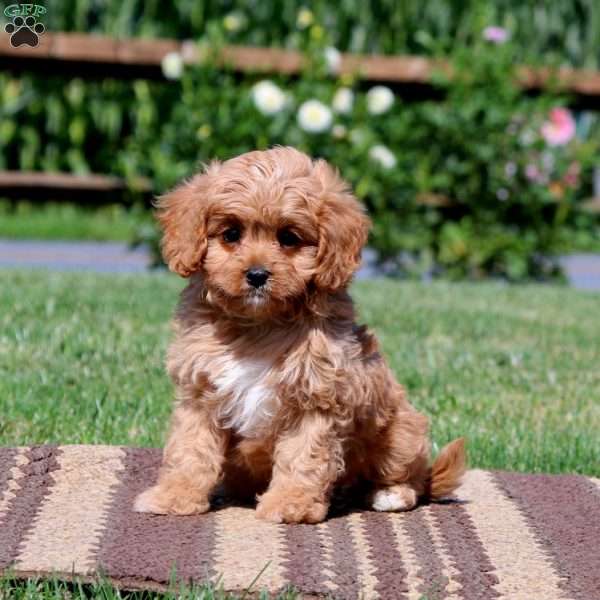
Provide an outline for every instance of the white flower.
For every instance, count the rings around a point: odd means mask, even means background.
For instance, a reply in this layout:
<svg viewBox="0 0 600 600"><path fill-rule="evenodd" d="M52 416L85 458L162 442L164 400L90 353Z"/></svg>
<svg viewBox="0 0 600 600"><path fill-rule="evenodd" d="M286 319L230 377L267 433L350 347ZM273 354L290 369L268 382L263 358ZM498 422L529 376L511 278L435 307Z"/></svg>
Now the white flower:
<svg viewBox="0 0 600 600"><path fill-rule="evenodd" d="M541 153L541 158L542 164L545 170L550 172L554 168L555 164L555 158L551 152L546 151Z"/></svg>
<svg viewBox="0 0 600 600"><path fill-rule="evenodd" d="M383 86L375 86L368 91L367 96L367 108L370 113L376 115L382 114L388 111L394 102L394 95L390 88Z"/></svg>
<svg viewBox="0 0 600 600"><path fill-rule="evenodd" d="M323 132L329 129L331 125L333 117L331 110L323 103L314 99L305 102L300 106L297 117L300 127L306 131L312 133L318 133Z"/></svg>
<svg viewBox="0 0 600 600"><path fill-rule="evenodd" d="M275 84L268 80L263 80L254 85L252 89L252 96L256 107L263 115L273 115L281 111L285 105L286 101L286 94Z"/></svg>
<svg viewBox="0 0 600 600"><path fill-rule="evenodd" d="M161 67L163 74L167 79L174 80L181 78L184 65L182 57L180 53L174 51L166 54L161 61Z"/></svg>
<svg viewBox="0 0 600 600"><path fill-rule="evenodd" d="M230 13L223 18L223 24L225 29L230 32L233 33L238 31L244 27L246 23L246 18L242 13L234 11Z"/></svg>
<svg viewBox="0 0 600 600"><path fill-rule="evenodd" d="M383 145L374 145L369 151L369 157L374 161L378 163L386 169L391 169L395 167L397 163L396 158L389 148Z"/></svg>
<svg viewBox="0 0 600 600"><path fill-rule="evenodd" d="M304 7L298 11L297 15L297 19L296 21L297 25L300 29L304 29L308 27L313 23L314 17L312 12L308 8Z"/></svg>
<svg viewBox="0 0 600 600"><path fill-rule="evenodd" d="M530 129L524 130L519 139L522 146L529 146L533 144L536 140L536 135L534 131Z"/></svg>
<svg viewBox="0 0 600 600"><path fill-rule="evenodd" d="M512 161L508 161L505 165L504 171L507 178L511 178L515 176L517 172L518 169L516 163Z"/></svg>
<svg viewBox="0 0 600 600"><path fill-rule="evenodd" d="M201 40L197 42L190 40L184 40L181 44L181 56L185 64L190 62L199 63L204 62L210 53L210 46L206 40Z"/></svg>
<svg viewBox="0 0 600 600"><path fill-rule="evenodd" d="M351 130L349 134L350 141L356 146L359 146L365 143L366 139L366 135L363 129L357 128Z"/></svg>
<svg viewBox="0 0 600 600"><path fill-rule="evenodd" d="M197 136L201 141L210 137L212 133L212 129L210 125L206 124L204 124L197 129Z"/></svg>
<svg viewBox="0 0 600 600"><path fill-rule="evenodd" d="M509 197L509 191L505 188L499 188L496 192L496 197L501 201L506 201Z"/></svg>
<svg viewBox="0 0 600 600"><path fill-rule="evenodd" d="M340 124L336 124L332 129L332 133L333 137L337 139L341 139L345 138L347 134L347 130L345 126Z"/></svg>
<svg viewBox="0 0 600 600"><path fill-rule="evenodd" d="M338 72L340 67L342 58L341 54L337 48L331 46L324 49L324 53L325 59L329 72L334 74Z"/></svg>
<svg viewBox="0 0 600 600"><path fill-rule="evenodd" d="M332 106L335 112L342 114L348 114L352 111L354 100L354 94L350 88L342 87L337 90L333 98L332 102Z"/></svg>

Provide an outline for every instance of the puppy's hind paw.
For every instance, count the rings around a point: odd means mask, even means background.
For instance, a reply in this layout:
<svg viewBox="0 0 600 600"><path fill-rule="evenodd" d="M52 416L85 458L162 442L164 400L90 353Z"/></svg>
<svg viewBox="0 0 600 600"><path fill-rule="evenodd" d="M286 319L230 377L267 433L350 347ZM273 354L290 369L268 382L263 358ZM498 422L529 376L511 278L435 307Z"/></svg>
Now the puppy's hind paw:
<svg viewBox="0 0 600 600"><path fill-rule="evenodd" d="M416 506L418 498L414 489L406 485L397 485L379 489L372 494L371 501L372 508L377 511L383 512L400 511L405 511L410 510Z"/></svg>
<svg viewBox="0 0 600 600"><path fill-rule="evenodd" d="M209 511L210 505L206 497L192 494L188 489L187 491L165 488L157 485L148 489L137 496L134 502L133 508L134 512L157 514L185 515L198 514Z"/></svg>

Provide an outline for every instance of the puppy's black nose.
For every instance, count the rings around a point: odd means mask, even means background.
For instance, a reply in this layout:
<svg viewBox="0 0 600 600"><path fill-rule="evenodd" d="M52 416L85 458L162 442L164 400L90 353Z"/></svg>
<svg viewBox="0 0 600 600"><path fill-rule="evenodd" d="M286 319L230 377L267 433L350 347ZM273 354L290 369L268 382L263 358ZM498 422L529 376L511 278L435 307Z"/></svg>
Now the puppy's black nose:
<svg viewBox="0 0 600 600"><path fill-rule="evenodd" d="M270 275L269 271L262 267L252 267L246 271L246 278L249 284L256 288L260 288L265 284L268 279Z"/></svg>

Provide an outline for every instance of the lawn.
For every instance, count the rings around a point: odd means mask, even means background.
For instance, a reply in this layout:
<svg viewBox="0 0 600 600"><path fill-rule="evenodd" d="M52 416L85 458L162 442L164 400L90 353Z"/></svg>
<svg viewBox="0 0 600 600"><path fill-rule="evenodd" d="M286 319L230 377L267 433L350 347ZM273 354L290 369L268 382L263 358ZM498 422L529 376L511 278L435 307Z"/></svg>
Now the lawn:
<svg viewBox="0 0 600 600"><path fill-rule="evenodd" d="M433 437L438 446L459 435L468 437L471 465L527 471L577 472L600 476L600 368L600 315L597 295L555 287L511 287L498 284L425 284L379 281L355 283L353 290L361 320L372 325L397 376L406 385L413 403L431 417ZM7 445L49 442L72 443L102 443L160 446L170 410L171 387L161 365L169 335L168 321L183 281L163 273L129 276L6 271L0 271L0 443Z"/></svg>
<svg viewBox="0 0 600 600"><path fill-rule="evenodd" d="M23 201L15 203L0 199L0 238L18 239L71 240L82 239L104 241L130 241L134 238L139 227L151 222L150 212L140 206L125 207L119 204L88 208L70 203L32 203Z"/></svg>
<svg viewBox="0 0 600 600"><path fill-rule="evenodd" d="M236 597L223 591L221 587L216 588L210 585L201 585L191 586L173 585L171 590L163 594L147 592L127 592L116 589L107 582L102 581L92 584L69 583L58 580L36 580L20 581L14 580L8 577L0 578L0 600L6 600L70 600L150 600L155 597L164 600L243 600L247 599L262 600L299 600L297 594L291 590L283 592L275 598L268 596L266 592L257 593L250 587L247 596Z"/></svg>
<svg viewBox="0 0 600 600"><path fill-rule="evenodd" d="M153 222L150 209L139 204L131 206L120 204L87 207L69 202L35 202L23 201L13 202L0 198L0 238L15 239L116 241L130 242L145 237ZM562 254L581 252L600 253L600 237L592 232L580 231L569 235L563 241L559 249Z"/></svg>
<svg viewBox="0 0 600 600"><path fill-rule="evenodd" d="M600 368L600 316L598 296L565 288L534 286L512 287L496 284L425 284L380 281L355 283L353 291L362 321L369 323L380 338L385 353L399 379L405 384L415 405L431 417L433 438L438 447L456 436L467 436L471 466L540 472L577 472L600 477ZM19 445L37 443L102 443L155 446L162 442L170 410L171 387L162 365L169 334L168 320L183 282L164 273L131 276L47 273L43 271L24 272L0 270L0 445ZM17 590L27 598L23 584ZM0 595L9 588L0 584Z"/></svg>

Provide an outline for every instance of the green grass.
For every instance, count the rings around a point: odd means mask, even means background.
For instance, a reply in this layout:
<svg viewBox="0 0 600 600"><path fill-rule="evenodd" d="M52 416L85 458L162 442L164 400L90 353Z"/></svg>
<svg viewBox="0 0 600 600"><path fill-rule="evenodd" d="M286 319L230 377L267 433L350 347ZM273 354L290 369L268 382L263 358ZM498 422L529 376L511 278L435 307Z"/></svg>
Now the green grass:
<svg viewBox="0 0 600 600"><path fill-rule="evenodd" d="M129 242L135 239L145 240L150 230L153 220L150 210L139 205L129 207L119 204L105 206L87 207L68 202L35 203L26 201L11 202L0 198L0 238L17 239L118 241ZM585 230L566 235L559 251L565 254L580 252L591 252L600 253L600 236Z"/></svg>
<svg viewBox="0 0 600 600"><path fill-rule="evenodd" d="M432 433L437 447L460 434L468 438L471 466L539 472L574 472L600 476L600 368L600 314L597 295L556 287L510 287L497 284L422 284L381 281L357 283L352 290L363 321L369 323L378 335L393 370L408 389L413 403L431 417ZM101 443L160 446L170 411L171 387L162 367L169 332L168 321L183 282L165 273L129 276L0 271L0 445L19 445L35 443ZM89 597L114 598L106 593L88 589ZM17 586L21 598L27 596L28 583ZM0 585L0 598L8 595L5 583ZM206 598L219 597L213 589Z"/></svg>
<svg viewBox="0 0 600 600"><path fill-rule="evenodd" d="M0 600L56 600L64 598L70 600L148 600L158 597L162 600L236 600L239 596L234 596L225 592L220 585L200 585L186 586L179 584L172 584L168 592L161 594L139 591L135 592L120 591L101 579L94 583L67 582L56 579L44 580L31 579L26 581L15 580L8 575L0 578ZM257 593L250 585L246 596L242 595L241 599L253 597L262 600L269 600L269 596L264 592ZM283 592L270 600L296 600L297 594L290 590Z"/></svg>
<svg viewBox="0 0 600 600"><path fill-rule="evenodd" d="M498 284L423 284L380 281L357 283L353 290L362 320L374 328L397 378L407 386L413 403L431 417L434 440L440 445L461 434L468 438L472 465L530 471L599 473L600 429L600 314L597 295L556 287L511 287ZM170 409L171 386L162 368L169 333L169 319L183 282L164 273L131 276L47 273L43 271L22 272L7 270L0 272L0 444L55 442L161 445Z"/></svg>
<svg viewBox="0 0 600 600"><path fill-rule="evenodd" d="M32 203L23 201L15 203L0 199L0 238L21 239L65 240L80 239L106 241L131 241L139 227L151 221L150 212L138 205L128 208L118 204L99 207L84 207L70 203Z"/></svg>

